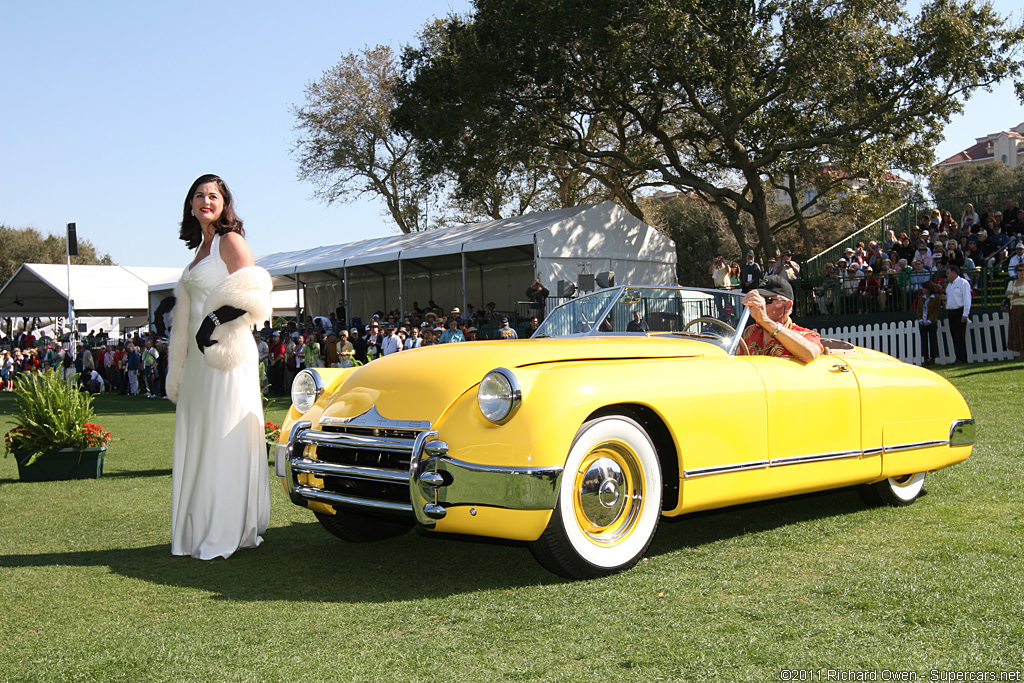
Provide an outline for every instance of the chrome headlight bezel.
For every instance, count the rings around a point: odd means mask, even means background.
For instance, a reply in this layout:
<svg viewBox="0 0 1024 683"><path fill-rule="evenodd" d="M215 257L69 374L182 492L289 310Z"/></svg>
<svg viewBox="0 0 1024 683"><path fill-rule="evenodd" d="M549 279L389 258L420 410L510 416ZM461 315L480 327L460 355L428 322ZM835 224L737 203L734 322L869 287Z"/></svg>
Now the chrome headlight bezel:
<svg viewBox="0 0 1024 683"><path fill-rule="evenodd" d="M522 393L520 384L513 373L505 368L496 368L485 374L478 387L477 396L478 408L485 419L494 424L505 424L516 414L522 403Z"/></svg>
<svg viewBox="0 0 1024 683"><path fill-rule="evenodd" d="M313 406L323 392L324 384L322 379L314 368L306 368L299 372L293 381L291 388L291 398L293 406L301 414L308 412Z"/></svg>

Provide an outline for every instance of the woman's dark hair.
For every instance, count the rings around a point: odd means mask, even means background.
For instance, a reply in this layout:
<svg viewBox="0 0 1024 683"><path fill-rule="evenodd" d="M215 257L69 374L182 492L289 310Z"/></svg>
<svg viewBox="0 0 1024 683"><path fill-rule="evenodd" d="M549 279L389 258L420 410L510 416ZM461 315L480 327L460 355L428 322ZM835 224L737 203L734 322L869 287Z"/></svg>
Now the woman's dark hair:
<svg viewBox="0 0 1024 683"><path fill-rule="evenodd" d="M183 216L180 229L179 236L186 244L189 249L194 249L201 245L203 238L201 226L197 218L192 215L191 201L198 187L203 184L212 182L216 183L223 197L224 205L220 218L214 223L216 234L221 235L231 232L235 232L244 237L243 221L235 214L233 196L226 184L221 178L213 174L204 174L195 180L191 186L184 201Z"/></svg>

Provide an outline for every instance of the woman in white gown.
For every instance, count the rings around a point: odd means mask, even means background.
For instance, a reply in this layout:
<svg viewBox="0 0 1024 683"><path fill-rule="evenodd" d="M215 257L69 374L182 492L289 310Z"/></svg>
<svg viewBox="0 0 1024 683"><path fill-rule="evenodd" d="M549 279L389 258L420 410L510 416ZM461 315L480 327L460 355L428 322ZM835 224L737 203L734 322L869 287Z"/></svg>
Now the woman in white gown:
<svg viewBox="0 0 1024 683"><path fill-rule="evenodd" d="M270 495L257 357L250 330L252 325L270 317L270 276L264 269L256 267L228 188L218 176L203 175L194 182L184 203L181 238L198 251L175 288L176 302L172 314L167 383L168 396L177 404L173 447L171 553L205 559L230 556L237 549L259 546L269 521Z"/></svg>

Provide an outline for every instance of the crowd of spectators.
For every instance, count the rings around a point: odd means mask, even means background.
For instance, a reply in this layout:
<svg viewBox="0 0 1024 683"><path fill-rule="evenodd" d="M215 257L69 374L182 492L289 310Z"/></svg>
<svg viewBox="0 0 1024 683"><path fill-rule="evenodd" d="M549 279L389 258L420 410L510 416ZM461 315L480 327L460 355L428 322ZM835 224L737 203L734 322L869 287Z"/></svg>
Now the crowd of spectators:
<svg viewBox="0 0 1024 683"><path fill-rule="evenodd" d="M967 281L977 287L982 269L992 278L997 278L999 288L1014 279L1017 268L1024 264L1024 207L1019 207L1014 199L1009 199L1002 210L995 209L989 200L980 212L968 203L959 217L934 209L921 214L919 222L911 230L897 234L890 229L884 239L848 247L841 258L825 265L823 277L802 278L800 265L793 260L792 252L784 251L778 259L770 259L763 270L750 251L744 264L729 263L721 256L716 257L709 270L715 287L749 291L764 277L773 274L784 275L798 294L798 312L803 315L855 314L914 310L925 283L931 281L945 285L947 266L956 265Z"/></svg>
<svg viewBox="0 0 1024 683"><path fill-rule="evenodd" d="M431 300L422 308L416 300L407 313L376 311L366 323L359 319L345 320L343 303L327 316L306 317L302 327L288 321L283 330L275 330L267 320L262 329L254 332L265 391L272 394L286 394L295 375L305 367L350 367L365 364L384 356L424 346L475 341L485 339L514 339L532 336L538 327L549 291L535 282L527 292L533 314L514 328L515 314L497 310L494 302L490 302L481 310L476 310L472 304L467 304L465 312L456 306L447 311Z"/></svg>
<svg viewBox="0 0 1024 683"><path fill-rule="evenodd" d="M44 335L37 336L33 327L29 326L13 338L12 348L0 351L0 390L12 391L20 374L51 369L62 373L66 380L77 382L81 389L95 394L112 393L158 398L165 396L164 383L166 372L166 340L151 336L135 335L129 338L113 341L101 330L86 337L73 355L69 349L69 344Z"/></svg>

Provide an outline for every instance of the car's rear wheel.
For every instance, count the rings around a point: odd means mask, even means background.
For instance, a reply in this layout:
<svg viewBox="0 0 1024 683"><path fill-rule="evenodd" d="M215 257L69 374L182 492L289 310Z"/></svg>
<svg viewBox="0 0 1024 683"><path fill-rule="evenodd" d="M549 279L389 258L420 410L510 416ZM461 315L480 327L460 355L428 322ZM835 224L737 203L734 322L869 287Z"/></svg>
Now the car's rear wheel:
<svg viewBox="0 0 1024 683"><path fill-rule="evenodd" d="M871 506L892 506L896 507L910 505L921 495L926 475L925 471L890 478L871 484L858 485L857 491L864 502Z"/></svg>
<svg viewBox="0 0 1024 683"><path fill-rule="evenodd" d="M335 515L315 513L316 518L325 529L342 540L358 543L376 541L401 536L408 532L414 525L413 521L394 520L368 515L345 509L338 509Z"/></svg>
<svg viewBox="0 0 1024 683"><path fill-rule="evenodd" d="M529 545L533 555L549 571L569 579L586 579L609 575L633 566L640 560L652 540L661 515L662 487L661 471L655 447L645 430L632 419L622 416L605 416L588 421L579 430L570 449L560 483L558 499L549 524L540 538Z"/></svg>

